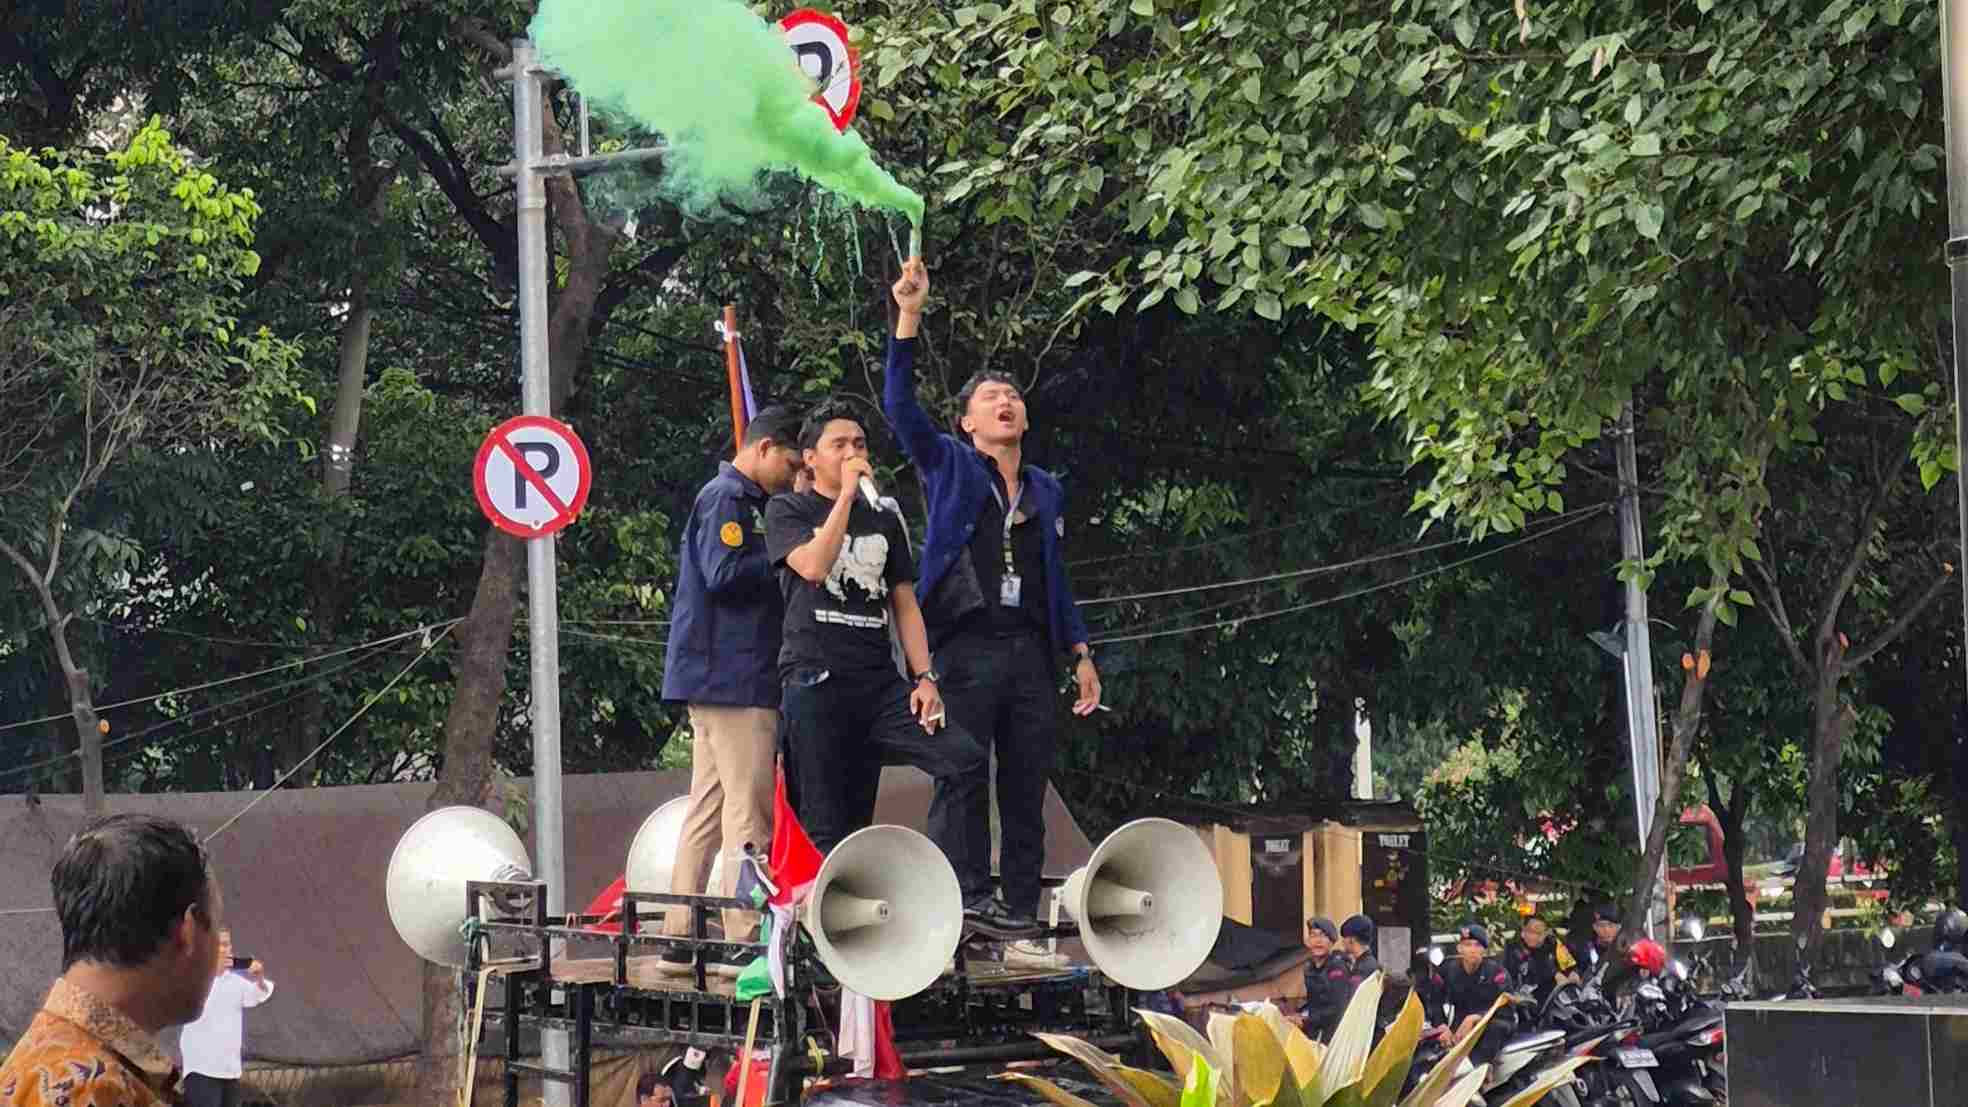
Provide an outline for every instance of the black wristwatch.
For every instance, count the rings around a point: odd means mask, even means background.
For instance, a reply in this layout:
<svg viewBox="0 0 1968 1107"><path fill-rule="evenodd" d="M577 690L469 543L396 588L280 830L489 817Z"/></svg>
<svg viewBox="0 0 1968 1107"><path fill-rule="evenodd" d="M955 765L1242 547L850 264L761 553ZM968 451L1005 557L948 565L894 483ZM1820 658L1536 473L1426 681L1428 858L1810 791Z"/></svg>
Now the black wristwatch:
<svg viewBox="0 0 1968 1107"><path fill-rule="evenodd" d="M914 674L914 678L915 682L919 683L926 680L932 683L940 683L940 674L936 672L933 667Z"/></svg>

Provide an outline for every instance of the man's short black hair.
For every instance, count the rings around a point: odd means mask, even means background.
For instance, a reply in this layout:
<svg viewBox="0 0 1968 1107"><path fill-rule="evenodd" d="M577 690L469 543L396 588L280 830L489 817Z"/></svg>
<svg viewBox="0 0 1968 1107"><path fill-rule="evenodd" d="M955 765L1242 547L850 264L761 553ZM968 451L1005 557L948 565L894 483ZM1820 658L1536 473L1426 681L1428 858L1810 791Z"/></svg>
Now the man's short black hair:
<svg viewBox="0 0 1968 1107"><path fill-rule="evenodd" d="M801 426L801 418L798 412L786 405L773 405L759 411L747 424L743 439L744 446L752 446L766 438L777 444L793 448L798 448Z"/></svg>
<svg viewBox="0 0 1968 1107"><path fill-rule="evenodd" d="M954 419L956 430L962 434L961 420L968 411L969 405L976 391L986 383L998 383L1008 385L1023 395L1023 388L1014 377L1007 373L996 370L979 370L972 375L959 390L956 397L956 413Z"/></svg>
<svg viewBox="0 0 1968 1107"><path fill-rule="evenodd" d="M802 450L816 448L828 423L838 420L851 421L866 430L866 425L858 409L841 400L829 400L821 404L808 414L801 428L799 443Z"/></svg>
<svg viewBox="0 0 1968 1107"><path fill-rule="evenodd" d="M125 968L144 964L163 946L188 907L211 923L212 887L207 855L197 839L181 824L155 816L126 814L98 819L71 838L54 866L51 881L54 901L63 931L63 971L85 959Z"/></svg>

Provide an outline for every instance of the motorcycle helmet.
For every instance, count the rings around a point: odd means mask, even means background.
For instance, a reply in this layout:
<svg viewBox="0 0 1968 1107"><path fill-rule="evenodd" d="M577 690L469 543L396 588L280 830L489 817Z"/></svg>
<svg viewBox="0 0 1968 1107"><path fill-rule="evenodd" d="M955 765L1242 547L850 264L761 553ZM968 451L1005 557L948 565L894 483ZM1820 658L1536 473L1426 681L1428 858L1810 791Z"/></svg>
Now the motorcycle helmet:
<svg viewBox="0 0 1968 1107"><path fill-rule="evenodd" d="M1951 908L1942 914L1935 922L1935 938L1937 942L1956 944L1968 938L1968 913L1959 908Z"/></svg>
<svg viewBox="0 0 1968 1107"><path fill-rule="evenodd" d="M1659 943L1651 939L1641 939L1633 944L1627 955L1629 963L1634 967L1656 977L1663 975L1667 962L1667 954L1665 948Z"/></svg>

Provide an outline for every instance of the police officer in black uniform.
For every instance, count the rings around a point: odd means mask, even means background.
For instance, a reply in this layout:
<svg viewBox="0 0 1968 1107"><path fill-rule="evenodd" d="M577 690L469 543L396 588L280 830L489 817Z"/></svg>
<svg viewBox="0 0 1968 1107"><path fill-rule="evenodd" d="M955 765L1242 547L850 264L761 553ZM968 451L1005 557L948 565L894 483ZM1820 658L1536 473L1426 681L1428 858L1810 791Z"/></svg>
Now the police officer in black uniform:
<svg viewBox="0 0 1968 1107"><path fill-rule="evenodd" d="M1537 1002L1542 1005L1560 981L1575 981L1576 962L1566 946L1553 940L1548 923L1541 916L1531 915L1526 918L1517 937L1507 945L1502 958L1503 965L1519 987L1528 985L1534 988Z"/></svg>
<svg viewBox="0 0 1968 1107"><path fill-rule="evenodd" d="M1305 1001L1301 1009L1301 1028L1310 1037L1322 1040L1329 1037L1338 1024L1352 995L1351 965L1345 956L1333 949L1339 932L1330 919L1316 916L1306 922L1306 944L1312 955L1304 968Z"/></svg>
<svg viewBox="0 0 1968 1107"><path fill-rule="evenodd" d="M1346 919L1340 928L1340 949L1351 964L1349 978L1350 990L1357 990L1358 986L1382 969L1374 954L1376 934L1376 924L1364 914L1356 914Z"/></svg>
<svg viewBox="0 0 1968 1107"><path fill-rule="evenodd" d="M1431 985L1435 994L1441 996L1450 1009L1448 1026L1453 1040L1459 1041L1473 1031L1477 1023L1501 995L1511 990L1511 979L1504 966L1489 956L1490 940L1487 928L1470 921L1459 927L1458 958L1431 970ZM1482 1064L1494 1057L1505 1037L1504 1028L1493 1021L1469 1056L1473 1063Z"/></svg>

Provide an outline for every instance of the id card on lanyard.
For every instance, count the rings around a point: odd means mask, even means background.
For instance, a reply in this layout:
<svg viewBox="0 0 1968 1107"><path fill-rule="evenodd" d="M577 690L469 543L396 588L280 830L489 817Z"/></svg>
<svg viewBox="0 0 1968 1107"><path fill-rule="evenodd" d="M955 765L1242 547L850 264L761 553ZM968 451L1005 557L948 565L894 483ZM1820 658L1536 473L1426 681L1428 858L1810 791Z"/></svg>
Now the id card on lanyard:
<svg viewBox="0 0 1968 1107"><path fill-rule="evenodd" d="M1003 573L1000 580L1000 606L1008 608L1018 608L1022 599L1022 580L1015 567L1012 539L1012 528L1025 487L1023 480L1017 493L1007 503L998 481L994 479L991 484L991 491L1003 511L1004 518L1002 536Z"/></svg>

